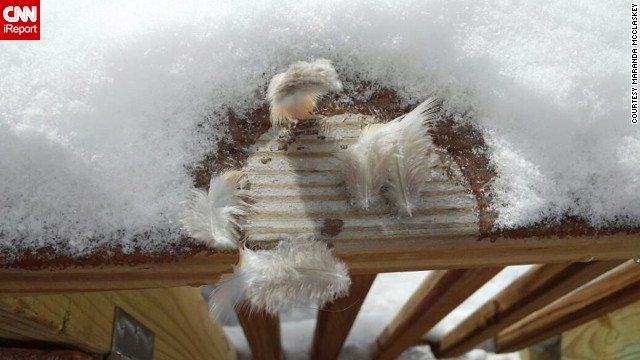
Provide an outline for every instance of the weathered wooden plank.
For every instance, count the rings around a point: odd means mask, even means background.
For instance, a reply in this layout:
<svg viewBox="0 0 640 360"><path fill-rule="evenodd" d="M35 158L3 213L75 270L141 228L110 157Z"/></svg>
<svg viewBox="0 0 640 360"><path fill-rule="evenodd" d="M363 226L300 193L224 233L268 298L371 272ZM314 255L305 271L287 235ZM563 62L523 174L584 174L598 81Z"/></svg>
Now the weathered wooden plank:
<svg viewBox="0 0 640 360"><path fill-rule="evenodd" d="M252 353L254 360L280 360L284 358L281 346L281 341L280 322L278 316L272 316L262 312L251 312L250 306L238 306L236 313Z"/></svg>
<svg viewBox="0 0 640 360"><path fill-rule="evenodd" d="M431 272L391 322L376 339L373 355L373 359L379 360L390 359L396 359L405 349L414 344L434 326L448 314L502 269L500 268L486 268L482 269L472 269L439 271Z"/></svg>
<svg viewBox="0 0 640 360"><path fill-rule="evenodd" d="M612 261L608 262L574 263L539 265L531 269L526 273L493 298L489 300L466 319L443 337L435 350L436 356L445 358L460 356L472 349L477 345L493 336L503 329L584 284L619 265L622 261Z"/></svg>
<svg viewBox="0 0 640 360"><path fill-rule="evenodd" d="M93 354L89 354L73 350L38 349L22 348L0 348L0 359L7 360L96 360L96 358Z"/></svg>
<svg viewBox="0 0 640 360"><path fill-rule="evenodd" d="M603 236L503 238L492 239L480 237L477 228L462 224L449 226L445 220L431 218L424 227L434 229L417 234L410 224L407 234L399 235L390 230L391 237L369 232L367 237L357 236L346 238L363 229L346 230L342 239L335 234L342 232L342 226L332 227L327 225L341 223L330 219L317 219L317 230L333 247L334 253L346 262L352 274L369 274L387 272L490 267L526 264L536 264L627 259L638 252L639 235L623 233ZM73 266L50 265L44 263L37 269L21 269L18 264L8 269L0 269L0 296L15 296L19 294L58 293L186 286L195 286L216 282L221 274L231 272L238 259L238 253L199 252L167 261L132 257L129 261L117 264L97 263L91 260L73 259ZM273 246L280 235L266 233L262 236L270 236L273 241L265 242L263 247ZM441 226L450 228L450 233L442 233ZM351 222L345 220L343 225L350 226ZM70 259L62 257L65 262Z"/></svg>
<svg viewBox="0 0 640 360"><path fill-rule="evenodd" d="M367 295L376 277L376 273L369 275L356 275L352 276L352 282L349 295L339 299L321 309L318 314L311 354L311 360L328 360L337 359L354 322Z"/></svg>
<svg viewBox="0 0 640 360"><path fill-rule="evenodd" d="M115 310L115 306L119 306L149 328L155 335L154 359L235 359L235 351L226 337L221 327L210 319L207 306L198 288L185 288L89 293L0 299L0 337L14 340L48 342L76 348L91 353L106 354L110 351Z"/></svg>
<svg viewBox="0 0 640 360"><path fill-rule="evenodd" d="M496 340L497 349L501 352L507 352L521 349L572 328L634 302L640 300L640 265L631 260L581 288L569 294L548 306L537 311L499 333Z"/></svg>
<svg viewBox="0 0 640 360"><path fill-rule="evenodd" d="M18 267L5 269L0 269L0 297L15 294L28 294L59 293L154 288L162 288L186 286L198 286L210 283L215 283L223 273L230 273L238 260L238 252L229 252L219 253L207 251L168 259L140 259L133 255L128 260L113 264L101 264L89 258L85 260L62 257L60 262L69 260L73 261L71 266L52 265L49 269L44 262L36 269L22 269Z"/></svg>
<svg viewBox="0 0 640 360"><path fill-rule="evenodd" d="M578 237L547 237L480 239L475 235L461 231L453 232L448 236L398 236L391 241L387 238L375 238L333 242L335 254L346 261L352 274L381 272L411 271L440 269L475 268L530 264L545 264L571 262L621 260L628 259L630 255L638 253L640 238L637 234L621 234L597 237L588 236Z"/></svg>
<svg viewBox="0 0 640 360"><path fill-rule="evenodd" d="M562 334L562 360L590 359L610 359L629 360L640 359L640 300L630 305L588 322Z"/></svg>

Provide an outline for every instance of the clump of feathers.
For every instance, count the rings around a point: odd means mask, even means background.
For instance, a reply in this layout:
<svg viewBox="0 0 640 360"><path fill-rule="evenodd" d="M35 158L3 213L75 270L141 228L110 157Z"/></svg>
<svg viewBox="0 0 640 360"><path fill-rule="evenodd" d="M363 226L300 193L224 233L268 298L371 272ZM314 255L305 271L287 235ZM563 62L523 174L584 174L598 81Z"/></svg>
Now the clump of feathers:
<svg viewBox="0 0 640 360"><path fill-rule="evenodd" d="M291 65L285 72L275 75L270 82L267 92L267 98L270 103L270 115L272 126L277 128L290 127L296 124L298 120L313 118L313 112L319 98L330 92L338 92L342 90L342 85L334 68L329 60L319 59L312 62L297 62Z"/></svg>
<svg viewBox="0 0 640 360"><path fill-rule="evenodd" d="M209 192L198 189L192 189L191 195L187 202L187 208L184 213L182 220L183 227L190 236L214 248L237 248L239 241L239 217L248 214L249 204L245 201L248 197L247 191L243 189L242 183L243 173L239 171L228 171L211 178Z"/></svg>
<svg viewBox="0 0 640 360"><path fill-rule="evenodd" d="M378 202L383 194L395 209L398 216L412 216L420 197L421 190L429 177L430 160L427 155L433 147L428 131L434 122L439 119L441 101L435 98L430 98L418 106L411 112L385 124L367 128L356 143L347 150L336 155L339 160L344 173L346 186L351 198L351 202L355 207L366 210Z"/></svg>
<svg viewBox="0 0 640 360"><path fill-rule="evenodd" d="M302 237L280 241L275 249L254 251L249 249L243 249L241 253L241 264L234 269L234 274L225 276L214 291L210 309L213 316L218 318L228 316L238 306L247 306L251 312L264 312L274 315L284 308L294 305L315 306L320 307L348 294L351 282L346 265L334 256L325 243L308 237Z"/></svg>

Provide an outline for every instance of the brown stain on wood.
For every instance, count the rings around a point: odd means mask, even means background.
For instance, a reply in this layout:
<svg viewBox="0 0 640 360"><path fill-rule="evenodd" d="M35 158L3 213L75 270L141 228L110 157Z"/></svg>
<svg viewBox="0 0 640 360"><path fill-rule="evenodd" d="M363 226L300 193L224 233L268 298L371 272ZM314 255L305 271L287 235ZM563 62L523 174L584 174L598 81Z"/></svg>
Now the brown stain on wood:
<svg viewBox="0 0 640 360"><path fill-rule="evenodd" d="M342 230L343 224L344 226L344 221L340 219L332 219L328 218L324 219L322 228L321 229L321 235L325 236L334 237L340 234Z"/></svg>

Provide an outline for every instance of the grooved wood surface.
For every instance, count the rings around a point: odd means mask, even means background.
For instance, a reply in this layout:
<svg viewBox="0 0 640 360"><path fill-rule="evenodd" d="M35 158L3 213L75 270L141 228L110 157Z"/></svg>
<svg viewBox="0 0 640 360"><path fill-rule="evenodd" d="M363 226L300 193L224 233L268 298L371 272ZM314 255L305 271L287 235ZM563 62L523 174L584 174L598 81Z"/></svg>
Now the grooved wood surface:
<svg viewBox="0 0 640 360"><path fill-rule="evenodd" d="M168 289L88 293L0 299L0 338L24 341L48 342L76 348L90 353L105 354L110 353L116 304L150 329L155 335L154 360L181 360L235 359L235 351L229 342L221 327L210 319L207 306L198 288L173 288Z"/></svg>
<svg viewBox="0 0 640 360"><path fill-rule="evenodd" d="M365 211L357 210L348 203L349 198L344 183L344 178L334 154L347 148L356 142L365 126L376 121L373 117L350 115L337 115L325 119L320 123L312 121L299 124L290 139L283 139L277 130L271 130L262 135L250 149L250 155L244 168L252 195L255 199L254 213L248 216L243 227L246 235L252 245L275 242L286 236L309 235L329 239L334 243L363 243L375 240L389 241L400 237L406 241L425 241L447 237L476 237L480 235L475 200L470 191L464 187L462 177L453 177L456 165L445 156L432 155L433 161L431 179L425 183L418 206L413 217L400 219L393 215L393 210L384 204Z"/></svg>

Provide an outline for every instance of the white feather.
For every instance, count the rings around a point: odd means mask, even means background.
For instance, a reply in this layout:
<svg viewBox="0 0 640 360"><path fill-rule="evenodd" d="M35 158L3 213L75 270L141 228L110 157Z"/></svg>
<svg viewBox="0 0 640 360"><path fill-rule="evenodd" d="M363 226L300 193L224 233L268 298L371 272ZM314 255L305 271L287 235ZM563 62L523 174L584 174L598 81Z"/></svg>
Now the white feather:
<svg viewBox="0 0 640 360"><path fill-rule="evenodd" d="M347 295L351 282L346 265L334 256L325 243L311 238L303 237L281 241L275 249L254 251L249 249L241 250L241 264L235 268L233 276L225 278L214 291L211 309L214 316L219 317L233 311L238 305L249 306L251 312L265 312L269 314L276 314L284 308L294 305L311 305L320 307L340 297Z"/></svg>
<svg viewBox="0 0 640 360"><path fill-rule="evenodd" d="M392 149L387 162L387 171L388 177L385 195L396 210L399 216L412 216L421 191L429 177L429 168L431 164L427 153L433 146L428 131L433 122L439 118L440 100L431 98L418 106L411 112L393 121L386 125L389 135L384 139L391 144L388 148Z"/></svg>
<svg viewBox="0 0 640 360"><path fill-rule="evenodd" d="M340 161L345 178L345 183L351 198L351 202L355 207L366 210L380 202L383 186L388 185L384 194L396 209L398 214L411 216L423 185L428 180L430 163L426 154L431 149L432 145L428 129L439 117L440 101L434 97L417 106L413 111L382 125L378 125L370 129L365 129L357 142L348 149L335 155Z"/></svg>
<svg viewBox="0 0 640 360"><path fill-rule="evenodd" d="M218 248L238 248L239 228L238 217L247 214L248 205L244 200L245 190L239 189L241 178L244 174L240 171L229 171L217 176L212 177L208 192L198 189L193 189L182 220L183 227L192 238L199 240L211 247Z"/></svg>
<svg viewBox="0 0 640 360"><path fill-rule="evenodd" d="M337 153L336 156L340 162L345 179L347 190L351 197L351 204L357 208L366 210L379 203L381 199L381 190L387 179L387 155L380 137L385 133L377 129L365 130L356 144L350 146L347 150Z"/></svg>
<svg viewBox="0 0 640 360"><path fill-rule="evenodd" d="M270 113L272 125L276 127L290 126L303 119L310 117L316 105L317 100L322 96L330 92L337 92L342 90L342 84L339 80L337 74L330 61L325 59L321 59L311 62L297 62L293 64L283 73L275 75L270 82L267 92L267 98L270 103Z"/></svg>

